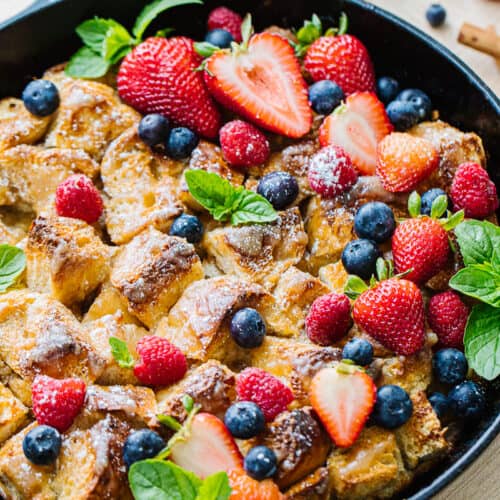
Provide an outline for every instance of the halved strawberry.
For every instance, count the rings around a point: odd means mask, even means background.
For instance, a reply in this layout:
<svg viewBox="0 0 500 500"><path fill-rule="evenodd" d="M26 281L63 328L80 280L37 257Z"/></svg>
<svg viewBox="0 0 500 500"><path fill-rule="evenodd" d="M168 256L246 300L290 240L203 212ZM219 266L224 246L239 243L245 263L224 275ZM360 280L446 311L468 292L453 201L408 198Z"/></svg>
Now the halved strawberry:
<svg viewBox="0 0 500 500"><path fill-rule="evenodd" d="M177 441L172 445L170 458L178 465L198 475L203 479L211 474L222 471L228 471L232 469L241 469L243 464L242 456L232 436L222 421L214 415L207 413L199 413L193 417L187 439Z"/></svg>
<svg viewBox="0 0 500 500"><path fill-rule="evenodd" d="M320 143L323 147L332 144L342 147L350 157L352 162L362 175L374 175L377 163L377 146L382 139L391 132L393 128L386 113L383 103L379 101L375 94L371 92L359 92L349 95L345 102L324 120L319 132Z"/></svg>
<svg viewBox="0 0 500 500"><path fill-rule="evenodd" d="M347 447L352 446L358 437L372 411L376 398L376 387L371 377L353 366L342 364L336 367L325 368L319 371L313 378L310 389L310 399L313 407L337 447Z"/></svg>
<svg viewBox="0 0 500 500"><path fill-rule="evenodd" d="M205 82L213 96L224 106L267 130L293 138L301 137L309 132L312 122L312 112L308 102L307 84L302 76L299 63L289 42L280 35L266 32L254 35L249 41L233 51L217 51L206 60Z"/></svg>

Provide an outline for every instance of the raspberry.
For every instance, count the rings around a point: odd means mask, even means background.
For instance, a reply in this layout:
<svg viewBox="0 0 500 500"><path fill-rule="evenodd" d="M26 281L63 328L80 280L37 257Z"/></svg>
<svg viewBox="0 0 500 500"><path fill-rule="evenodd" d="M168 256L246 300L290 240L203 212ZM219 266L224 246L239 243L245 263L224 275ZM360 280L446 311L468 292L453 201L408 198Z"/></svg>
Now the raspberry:
<svg viewBox="0 0 500 500"><path fill-rule="evenodd" d="M235 42L239 43L242 41L241 28L242 20L241 16L227 7L222 6L212 10L208 18L208 30L211 31L215 29L223 29L231 33Z"/></svg>
<svg viewBox="0 0 500 500"><path fill-rule="evenodd" d="M352 324L350 312L350 302L347 296L342 294L331 293L317 298L313 303L307 316L306 321L307 334L310 340L317 344L325 346L329 345L346 335Z"/></svg>
<svg viewBox="0 0 500 500"><path fill-rule="evenodd" d="M187 370L187 364L186 359L181 350L164 338L157 336L145 336L137 342L136 350L140 357L140 362L135 365L134 370L135 375L144 385L160 386L169 385L178 381L183 378Z"/></svg>
<svg viewBox="0 0 500 500"><path fill-rule="evenodd" d="M455 211L463 209L466 217L480 219L486 218L497 210L499 204L496 187L488 175L487 171L478 164L473 162L468 162L460 165L456 171L452 184L450 194Z"/></svg>
<svg viewBox="0 0 500 500"><path fill-rule="evenodd" d="M220 131L220 140L222 151L226 160L233 166L245 167L262 164L268 159L270 152L269 142L264 134L254 126L246 122L239 120L234 120L224 125Z"/></svg>
<svg viewBox="0 0 500 500"><path fill-rule="evenodd" d="M103 203L99 192L90 178L82 174L75 174L70 176L57 186L56 193L56 197L55 201L57 214L61 216L75 218L83 220L90 224L97 222L103 211Z"/></svg>
<svg viewBox="0 0 500 500"><path fill-rule="evenodd" d="M32 386L32 410L37 422L41 425L48 425L55 428L59 431L64 432L70 427L83 406L86 392L86 386L83 380L77 378L57 379L43 375L37 375L34 380Z"/></svg>
<svg viewBox="0 0 500 500"><path fill-rule="evenodd" d="M357 180L357 173L352 163L350 158L343 149L337 146L331 145L322 149L313 156L310 163L308 171L308 178L311 188L323 197L328 198L334 197L351 188Z"/></svg>
<svg viewBox="0 0 500 500"><path fill-rule="evenodd" d="M253 402L259 406L264 414L266 421L271 421L280 413L286 410L288 405L294 398L292 391L284 384L280 380L264 370L257 368L247 368L238 375L237 380L236 388L239 400Z"/></svg>
<svg viewBox="0 0 500 500"><path fill-rule="evenodd" d="M463 339L466 325L469 313L469 309L462 301L457 293L450 290L433 296L429 301L428 314L428 321L431 328L437 335L439 339L439 345L445 347L450 347L463 349Z"/></svg>

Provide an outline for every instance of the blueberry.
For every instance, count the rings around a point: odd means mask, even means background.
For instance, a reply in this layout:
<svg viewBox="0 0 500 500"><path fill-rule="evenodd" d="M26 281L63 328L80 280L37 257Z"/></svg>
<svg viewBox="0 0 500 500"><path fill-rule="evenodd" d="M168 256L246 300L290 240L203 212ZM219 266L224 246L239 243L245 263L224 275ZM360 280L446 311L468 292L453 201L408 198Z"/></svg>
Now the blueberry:
<svg viewBox="0 0 500 500"><path fill-rule="evenodd" d="M298 195L299 191L299 187L297 181L293 176L286 172L281 171L277 171L268 174L261 178L257 188L257 192L271 203L276 210L280 210L284 209L294 202Z"/></svg>
<svg viewBox="0 0 500 500"><path fill-rule="evenodd" d="M165 142L168 138L170 126L167 118L159 114L155 113L153 114L149 114L143 117L140 122L138 128L138 134L143 142L151 147Z"/></svg>
<svg viewBox="0 0 500 500"><path fill-rule="evenodd" d="M365 366L369 365L372 361L373 357L373 347L371 343L364 339L358 338L354 338L347 342L344 347L342 354L344 359L348 359L352 361L356 364L361 366Z"/></svg>
<svg viewBox="0 0 500 500"><path fill-rule="evenodd" d="M230 327L230 332L233 338L238 345L244 348L255 348L260 346L263 342L266 331L266 326L262 317L255 309L249 308L243 308L235 313L231 320Z"/></svg>
<svg viewBox="0 0 500 500"><path fill-rule="evenodd" d="M183 127L180 127L172 129L166 143L167 153L171 158L178 159L183 159L189 157L191 153L196 147L199 141L199 137L194 132L187 128Z"/></svg>
<svg viewBox="0 0 500 500"><path fill-rule="evenodd" d="M342 262L345 268L348 273L357 275L363 279L368 279L375 274L377 258L381 257L381 253L375 242L367 239L358 239L349 242L345 247L342 253Z"/></svg>
<svg viewBox="0 0 500 500"><path fill-rule="evenodd" d="M185 238L188 242L193 244L198 243L201 241L203 234L203 226L200 220L195 216L186 214L182 214L174 220L170 228L169 233L170 235Z"/></svg>
<svg viewBox="0 0 500 500"><path fill-rule="evenodd" d="M309 88L309 100L314 111L319 114L324 115L330 114L341 102L346 97L339 85L332 81L328 80L322 80L312 84Z"/></svg>
<svg viewBox="0 0 500 500"><path fill-rule="evenodd" d="M411 102L394 100L394 101L390 102L386 109L387 115L397 131L405 131L417 124L420 120L420 115L419 110L416 105Z"/></svg>
<svg viewBox="0 0 500 500"><path fill-rule="evenodd" d="M443 394L439 392L434 392L436 393L431 394L428 399L434 411L440 420L448 412L450 404L448 398Z"/></svg>
<svg viewBox="0 0 500 500"><path fill-rule="evenodd" d="M246 402L244 401L235 403L229 407L225 414L224 423L234 437L241 439L249 439L254 437L261 433L265 427L265 418L263 413L259 406L252 402Z"/></svg>
<svg viewBox="0 0 500 500"><path fill-rule="evenodd" d="M39 79L31 82L24 88L22 95L22 99L27 110L33 115L43 117L50 115L56 111L60 103L59 93L57 87L50 81Z"/></svg>
<svg viewBox="0 0 500 500"><path fill-rule="evenodd" d="M207 42L213 45L222 49L229 48L231 44L234 40L233 36L227 31L223 29L215 29L208 32L205 38L205 42Z"/></svg>
<svg viewBox="0 0 500 500"><path fill-rule="evenodd" d="M362 206L357 212L354 219L354 229L359 237L369 239L379 243L386 241L391 237L395 229L395 219L392 209L384 203L380 202L368 202Z"/></svg>
<svg viewBox="0 0 500 500"><path fill-rule="evenodd" d="M472 381L465 381L458 385L449 392L448 397L450 404L450 408L454 415L460 418L478 418L483 412L486 405L486 401L483 389L479 385Z"/></svg>
<svg viewBox="0 0 500 500"><path fill-rule="evenodd" d="M438 4L431 4L428 8L425 15L427 20L432 27L437 27L441 26L444 22L446 17L446 11L442 5Z"/></svg>
<svg viewBox="0 0 500 500"><path fill-rule="evenodd" d="M445 384L455 385L465 380L468 368L468 364L464 354L457 349L451 348L446 348L438 351L434 354L432 362L434 373L438 381Z"/></svg>
<svg viewBox="0 0 500 500"><path fill-rule="evenodd" d="M407 102L411 102L416 106L420 120L426 119L430 117L432 109L432 103L428 95L419 89L414 89L412 88L403 90L396 98L397 101Z"/></svg>
<svg viewBox="0 0 500 500"><path fill-rule="evenodd" d="M123 456L124 462L127 468L137 461L154 457L167 445L161 436L155 432L148 429L141 429L130 433L125 442L123 449Z"/></svg>
<svg viewBox="0 0 500 500"><path fill-rule="evenodd" d="M22 446L25 457L31 462L37 465L47 465L53 463L57 458L59 454L62 440L60 434L57 429L46 425L40 425L28 432L23 439Z"/></svg>
<svg viewBox="0 0 500 500"><path fill-rule="evenodd" d="M259 481L273 476L277 470L277 458L274 452L269 448L265 446L256 446L251 448L244 460L244 468L248 475Z"/></svg>
<svg viewBox="0 0 500 500"><path fill-rule="evenodd" d="M421 198L421 214L430 216L431 214L432 203L440 196L445 195L446 197L446 193L442 189L436 188L432 188L424 193Z"/></svg>
<svg viewBox="0 0 500 500"><path fill-rule="evenodd" d="M395 385L386 385L381 387L377 391L377 396L372 415L374 422L382 427L389 429L393 429L401 426L411 417L413 410L413 404L406 391L400 387Z"/></svg>
<svg viewBox="0 0 500 500"><path fill-rule="evenodd" d="M400 87L398 81L391 77L382 77L377 80L376 87L376 92L380 100L385 104L387 104L395 99L397 94L399 93Z"/></svg>

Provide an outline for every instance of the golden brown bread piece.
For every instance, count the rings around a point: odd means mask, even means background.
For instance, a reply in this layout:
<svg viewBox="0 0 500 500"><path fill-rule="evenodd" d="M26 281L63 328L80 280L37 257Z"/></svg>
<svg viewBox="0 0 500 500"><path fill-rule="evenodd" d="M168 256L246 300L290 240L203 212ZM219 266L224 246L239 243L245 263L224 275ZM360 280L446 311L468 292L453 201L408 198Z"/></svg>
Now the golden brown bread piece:
<svg viewBox="0 0 500 500"><path fill-rule="evenodd" d="M290 487L285 493L286 500L330 500L330 488L328 470L326 467L320 467L303 479Z"/></svg>
<svg viewBox="0 0 500 500"><path fill-rule="evenodd" d="M28 423L28 408L4 385L0 382L0 445L9 438L20 428Z"/></svg>
<svg viewBox="0 0 500 500"><path fill-rule="evenodd" d="M348 278L348 274L343 265L342 261L340 260L338 261L327 265L322 267L318 271L318 275L319 279L323 282L329 287L332 292L343 294L347 283Z"/></svg>

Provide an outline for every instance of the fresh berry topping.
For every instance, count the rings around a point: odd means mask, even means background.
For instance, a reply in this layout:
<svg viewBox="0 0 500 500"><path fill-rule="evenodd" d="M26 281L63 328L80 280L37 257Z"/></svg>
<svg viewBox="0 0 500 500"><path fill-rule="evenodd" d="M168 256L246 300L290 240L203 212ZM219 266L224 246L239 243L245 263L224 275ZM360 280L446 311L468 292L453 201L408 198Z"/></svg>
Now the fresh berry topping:
<svg viewBox="0 0 500 500"><path fill-rule="evenodd" d="M66 431L72 424L74 419L80 411L84 402L86 391L86 386L84 381L78 378L56 379L43 375L37 375L34 380L32 386L32 411L38 423L44 425L48 425L55 428L60 432Z"/></svg>
<svg viewBox="0 0 500 500"><path fill-rule="evenodd" d="M223 49L229 48L231 44L234 40L233 36L227 30L218 28L208 32L205 38L205 42L209 43L214 46Z"/></svg>
<svg viewBox="0 0 500 500"><path fill-rule="evenodd" d="M380 387L377 391L376 401L372 416L375 423L383 428L392 429L399 427L408 421L413 412L413 405L409 396L405 390L396 385L387 385Z"/></svg>
<svg viewBox="0 0 500 500"><path fill-rule="evenodd" d="M186 359L181 350L171 343L165 338L153 335L142 337L137 343L136 350L140 357L140 361L134 366L134 374L144 385L160 386L169 385L178 381L183 378L187 370L187 364Z"/></svg>
<svg viewBox="0 0 500 500"><path fill-rule="evenodd" d="M196 148L199 142L199 138L196 133L185 127L179 127L171 130L166 145L167 155L174 159L184 159L189 157L194 149Z"/></svg>
<svg viewBox="0 0 500 500"><path fill-rule="evenodd" d="M277 457L273 450L265 446L255 446L249 450L248 454L244 457L244 468L248 475L254 479L260 481L271 477L277 472Z"/></svg>
<svg viewBox="0 0 500 500"><path fill-rule="evenodd" d="M467 162L459 166L455 173L452 184L450 194L455 212L456 211L463 209L466 217L479 219L483 219L494 213L498 209L499 204L496 186L489 177L487 171L478 164L473 162Z"/></svg>
<svg viewBox="0 0 500 500"><path fill-rule="evenodd" d="M39 79L31 82L24 88L22 95L22 99L27 110L32 114L36 116L43 117L51 115L58 109L60 102L59 92L55 84L50 81Z"/></svg>
<svg viewBox="0 0 500 500"><path fill-rule="evenodd" d="M349 157L343 149L337 146L332 145L323 148L314 155L309 163L308 176L310 187L324 198L332 198L350 189L355 183L358 177L357 173Z"/></svg>
<svg viewBox="0 0 500 500"><path fill-rule="evenodd" d="M486 406L486 400L484 390L479 385L472 381L465 381L460 384L451 390L448 395L451 410L454 415L460 418L471 419L480 417L484 411Z"/></svg>
<svg viewBox="0 0 500 500"><path fill-rule="evenodd" d="M239 400L246 401L251 401L257 404L262 410L267 421L272 421L279 414L285 411L294 398L292 391L284 384L280 380L264 370L257 368L246 368L238 375L237 380L236 388Z"/></svg>
<svg viewBox="0 0 500 500"><path fill-rule="evenodd" d="M355 337L345 344L342 353L343 359L347 359L352 361L356 364L360 366L367 366L372 362L373 358L373 347L371 343L364 339Z"/></svg>
<svg viewBox="0 0 500 500"><path fill-rule="evenodd" d="M324 120L319 132L320 143L323 147L332 144L342 147L360 173L364 175L374 175L377 161L377 147L379 142L392 131L392 127L383 105L377 98L375 94L370 92L362 92L351 95L346 99L345 104L341 106Z"/></svg>
<svg viewBox="0 0 500 500"><path fill-rule="evenodd" d="M441 419L447 414L449 410L450 404L448 397L443 394L439 392L433 392L428 398L431 405L438 418Z"/></svg>
<svg viewBox="0 0 500 500"><path fill-rule="evenodd" d="M296 199L299 193L299 188L297 180L292 175L287 172L281 171L276 171L268 174L261 178L258 184L257 193L267 199L273 206L277 210L283 210L293 203Z"/></svg>
<svg viewBox="0 0 500 500"><path fill-rule="evenodd" d="M377 259L382 256L381 252L375 242L365 239L359 239L348 242L343 251L341 257L344 268L349 274L353 274L358 276L365 280L370 279L371 276L375 274Z"/></svg>
<svg viewBox="0 0 500 500"><path fill-rule="evenodd" d="M174 220L170 228L169 233L172 236L177 236L186 239L190 243L195 244L200 242L202 238L204 230L201 222L198 217L186 214L182 214Z"/></svg>
<svg viewBox="0 0 500 500"><path fill-rule="evenodd" d="M309 339L313 342L320 345L327 346L331 344L345 336L352 325L352 321L350 311L351 308L349 299L346 295L334 293L331 293L317 298L313 303L306 318L306 329Z"/></svg>
<svg viewBox="0 0 500 500"><path fill-rule="evenodd" d="M214 53L206 62L205 80L212 95L224 106L265 129L291 138L300 138L309 132L312 122L312 112L308 102L307 85L301 73L300 66L293 49L286 39L277 34L265 32L253 36L248 43L248 47L237 52L221 51Z"/></svg>
<svg viewBox="0 0 500 500"><path fill-rule="evenodd" d="M361 432L374 406L376 393L376 387L371 377L348 364L347 367L324 368L315 375L311 383L310 392L311 404L337 447L349 447L353 445Z"/></svg>
<svg viewBox="0 0 500 500"><path fill-rule="evenodd" d="M441 189L437 188L433 188L422 194L421 201L421 208L420 212L424 215L430 216L433 202L440 196L447 196L445 192Z"/></svg>
<svg viewBox="0 0 500 500"><path fill-rule="evenodd" d="M225 124L221 129L219 134L222 151L226 160L233 166L247 167L254 165L261 165L268 159L270 152L269 142L264 134L254 126L246 122L239 120L235 120Z"/></svg>
<svg viewBox="0 0 500 500"><path fill-rule="evenodd" d="M157 113L152 113L143 117L140 122L138 128L138 134L142 141L149 146L155 146L161 143L165 143L168 137L170 129L170 125L168 119Z"/></svg>
<svg viewBox="0 0 500 500"><path fill-rule="evenodd" d="M194 50L193 41L185 37L161 38L152 36L134 48L122 61L117 77L118 90L121 98L127 103L142 113L160 113L178 125L188 127L198 134L210 138L215 138L220 127L220 115L204 84L202 73L194 71L201 63L202 59Z"/></svg>
<svg viewBox="0 0 500 500"><path fill-rule="evenodd" d="M391 102L387 105L386 111L390 121L397 131L403 132L409 129L415 125L420 121L420 116L418 108L414 103L407 101L400 101L396 100Z"/></svg>
<svg viewBox="0 0 500 500"><path fill-rule="evenodd" d="M419 89L410 88L402 91L396 98L397 101L407 102L411 102L415 106L418 111L419 121L430 118L432 110L432 103L428 95Z"/></svg>
<svg viewBox="0 0 500 500"><path fill-rule="evenodd" d="M324 115L330 114L335 108L341 104L341 102L345 97L344 93L338 84L329 80L322 80L312 84L309 88L309 100L314 111L319 114Z"/></svg>
<svg viewBox="0 0 500 500"><path fill-rule="evenodd" d="M265 418L263 413L259 406L252 402L243 401L235 403L229 407L225 414L224 423L234 437L241 439L249 439L254 437L261 433L265 428Z"/></svg>
<svg viewBox="0 0 500 500"><path fill-rule="evenodd" d="M235 41L239 43L242 41L241 30L242 19L240 15L227 7L221 6L211 11L208 18L208 30L223 29L230 33Z"/></svg>
<svg viewBox="0 0 500 500"><path fill-rule="evenodd" d="M200 413L195 415L191 423L189 433L185 439L176 441L171 447L171 453L170 458L179 466L194 473L203 479L212 474L222 471L229 471L233 469L241 469L243 464L242 456L235 441L222 421L214 415L207 413Z"/></svg>
<svg viewBox="0 0 500 500"><path fill-rule="evenodd" d="M400 355L410 355L415 353L423 347L425 339L424 316L424 306L421 291L413 282L404 279L392 278L381 282L374 287L362 293L355 301L353 311L354 321L370 335L389 349Z"/></svg>
<svg viewBox="0 0 500 500"><path fill-rule="evenodd" d="M266 332L266 325L261 315L254 308L243 308L235 313L231 320L230 327L230 332L232 337L239 346L245 348L255 348L260 346L264 339Z"/></svg>
<svg viewBox="0 0 500 500"><path fill-rule="evenodd" d="M384 138L378 146L377 163L377 174L381 177L384 188L391 192L410 192L422 181L431 175L437 168L439 164L439 155L432 143L427 140L405 133L395 132Z"/></svg>
<svg viewBox="0 0 500 500"><path fill-rule="evenodd" d="M148 429L139 429L131 432L128 436L123 447L123 458L125 465L129 468L134 463L138 461L153 458L162 450L166 447L166 443L160 435L153 431Z"/></svg>
<svg viewBox="0 0 500 500"><path fill-rule="evenodd" d="M451 348L446 348L438 351L434 354L432 362L434 373L438 381L444 384L455 385L465 380L468 369L468 364L464 354L457 349Z"/></svg>
<svg viewBox="0 0 500 500"><path fill-rule="evenodd" d="M400 88L399 84L397 80L391 77L381 77L377 80L376 85L376 92L379 99L385 104L387 104L394 100L399 92Z"/></svg>
<svg viewBox="0 0 500 500"><path fill-rule="evenodd" d="M48 465L54 462L59 455L62 441L61 436L57 429L46 425L40 425L29 431L25 436L22 443L23 453L28 460L36 465Z"/></svg>
<svg viewBox="0 0 500 500"><path fill-rule="evenodd" d="M263 481L257 481L253 479L241 470L231 470L228 474L231 490L231 495L229 500L283 500L286 498L281 493L278 487L270 478Z"/></svg>
<svg viewBox="0 0 500 500"><path fill-rule="evenodd" d="M395 229L395 218L392 209L384 203L375 201L366 203L360 207L355 216L354 221L354 228L357 235L361 238L365 238L380 243L387 241L392 235Z"/></svg>
<svg viewBox="0 0 500 500"><path fill-rule="evenodd" d="M462 301L457 293L450 290L434 296L430 299L428 309L428 320L430 328L435 332L439 339L439 345L446 347L453 347L459 349L463 349L463 341L465 329L469 314L469 309Z"/></svg>
<svg viewBox="0 0 500 500"><path fill-rule="evenodd" d="M325 36L321 37L311 44L304 59L304 68L311 76L314 81L327 80L335 81L342 89L346 96L355 92L373 91L375 87L375 80L373 66L368 51L361 41L353 35L345 34L338 36Z"/></svg>
<svg viewBox="0 0 500 500"><path fill-rule="evenodd" d="M438 27L442 25L445 21L446 17L446 10L442 5L438 4L431 4L426 11L425 15L427 20L432 27Z"/></svg>
<svg viewBox="0 0 500 500"><path fill-rule="evenodd" d="M83 220L90 224L97 222L103 211L103 202L100 194L90 178L82 174L73 174L59 184L56 190L55 204L57 213L60 216L75 218Z"/></svg>

